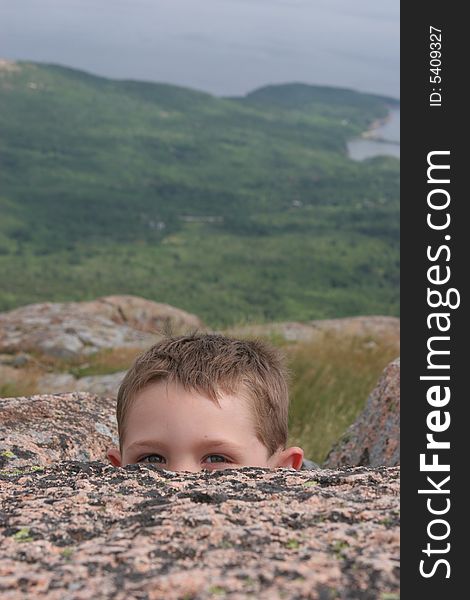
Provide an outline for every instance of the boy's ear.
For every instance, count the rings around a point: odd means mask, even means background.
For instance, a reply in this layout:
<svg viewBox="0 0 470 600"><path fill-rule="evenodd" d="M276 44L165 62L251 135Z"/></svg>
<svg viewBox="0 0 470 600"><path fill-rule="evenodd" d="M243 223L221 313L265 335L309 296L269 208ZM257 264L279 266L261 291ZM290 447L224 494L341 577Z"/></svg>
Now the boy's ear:
<svg viewBox="0 0 470 600"><path fill-rule="evenodd" d="M107 451L107 457L113 465L113 466L117 467L121 467L122 465L121 457L120 452L117 448L112 448Z"/></svg>
<svg viewBox="0 0 470 600"><path fill-rule="evenodd" d="M302 448L298 447L290 447L280 453L279 457L277 460L277 467L282 467L293 468L297 470L301 469L304 456L304 452Z"/></svg>

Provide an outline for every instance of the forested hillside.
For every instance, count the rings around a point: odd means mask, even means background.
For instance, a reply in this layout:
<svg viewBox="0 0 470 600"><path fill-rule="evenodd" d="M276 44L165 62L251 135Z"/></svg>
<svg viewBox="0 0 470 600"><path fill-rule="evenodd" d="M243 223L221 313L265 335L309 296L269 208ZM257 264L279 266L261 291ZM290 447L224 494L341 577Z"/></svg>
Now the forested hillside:
<svg viewBox="0 0 470 600"><path fill-rule="evenodd" d="M3 62L0 71L0 311L38 301L85 300L108 294L135 294L193 312L214 327L250 321L301 320L369 314L397 315L399 294L399 162L392 158L376 158L361 163L348 159L345 141L359 134L375 120L384 117L392 100L347 90L295 84L264 87L242 98L221 98L176 86L132 81L114 81L59 66Z"/></svg>

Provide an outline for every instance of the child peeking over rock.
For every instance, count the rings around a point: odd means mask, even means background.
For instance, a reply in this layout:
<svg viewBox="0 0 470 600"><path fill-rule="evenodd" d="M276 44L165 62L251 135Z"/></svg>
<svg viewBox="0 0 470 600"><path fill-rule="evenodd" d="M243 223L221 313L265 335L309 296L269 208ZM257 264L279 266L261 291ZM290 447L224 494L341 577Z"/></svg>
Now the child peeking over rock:
<svg viewBox="0 0 470 600"><path fill-rule="evenodd" d="M185 336L165 337L137 358L122 382L117 397L117 417L120 447L108 450L107 455L113 465L119 467L134 463L150 463L159 465L165 470L197 472L203 470L237 468L249 466L271 468L283 467L302 469L304 453L300 447L286 447L288 435L288 377L283 355L276 349L259 340L252 341L233 339L217 334L193 333Z"/></svg>

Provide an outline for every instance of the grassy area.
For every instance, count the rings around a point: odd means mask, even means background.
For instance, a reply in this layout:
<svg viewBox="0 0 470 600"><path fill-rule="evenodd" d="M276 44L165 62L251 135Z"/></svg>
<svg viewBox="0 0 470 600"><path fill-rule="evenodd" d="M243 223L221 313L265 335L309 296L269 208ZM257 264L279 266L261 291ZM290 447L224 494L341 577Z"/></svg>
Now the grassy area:
<svg viewBox="0 0 470 600"><path fill-rule="evenodd" d="M304 449L306 457L319 463L323 462L332 446L355 419L364 407L370 393L375 386L385 366L399 355L399 340L395 337L352 337L329 334L321 341L287 348L293 383L291 388L290 435L290 445L299 445Z"/></svg>
<svg viewBox="0 0 470 600"><path fill-rule="evenodd" d="M27 371L23 370L21 379L14 381L4 381L0 382L0 398L9 398L25 396L30 396L38 393L37 380L38 373L32 369Z"/></svg>

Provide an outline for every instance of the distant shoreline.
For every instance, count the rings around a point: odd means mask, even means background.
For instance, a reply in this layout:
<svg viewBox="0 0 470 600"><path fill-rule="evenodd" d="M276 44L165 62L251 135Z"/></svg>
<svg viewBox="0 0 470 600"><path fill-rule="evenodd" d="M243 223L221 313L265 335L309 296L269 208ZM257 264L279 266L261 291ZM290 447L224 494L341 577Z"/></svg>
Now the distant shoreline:
<svg viewBox="0 0 470 600"><path fill-rule="evenodd" d="M399 157L400 149L400 140L394 127L395 123L388 128L388 131L382 128L391 121L399 118L396 111L400 109L393 105L387 105L388 111L386 116L372 121L368 128L356 137L348 141L347 146L347 150L349 158L361 161L367 158L371 158L375 156L383 156L385 155ZM395 125L400 125L398 121Z"/></svg>
<svg viewBox="0 0 470 600"><path fill-rule="evenodd" d="M387 114L384 118L375 119L369 126L361 135L360 137L364 139L374 139L377 137L376 130L388 123L391 119L392 115L392 110L390 106Z"/></svg>
<svg viewBox="0 0 470 600"><path fill-rule="evenodd" d="M361 133L360 138L365 140L369 140L380 143L384 143L400 145L400 141L386 139L378 135L377 130L387 124L392 118L392 110L398 110L394 107L388 105L388 112L386 116L382 118L375 119L365 131Z"/></svg>

